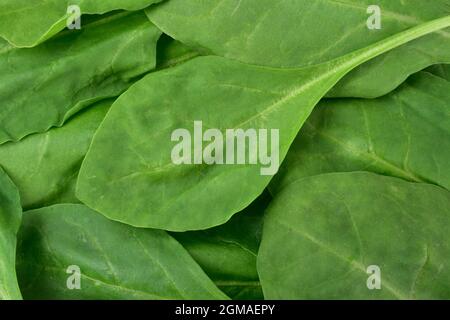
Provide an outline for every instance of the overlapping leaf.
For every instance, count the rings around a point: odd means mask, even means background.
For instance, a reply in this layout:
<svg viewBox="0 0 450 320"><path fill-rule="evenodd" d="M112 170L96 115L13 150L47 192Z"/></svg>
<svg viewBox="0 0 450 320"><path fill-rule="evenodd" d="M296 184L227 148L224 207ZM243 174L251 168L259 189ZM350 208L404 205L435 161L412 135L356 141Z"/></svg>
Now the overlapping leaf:
<svg viewBox="0 0 450 320"><path fill-rule="evenodd" d="M450 81L450 64L440 64L438 65L434 65L427 69L427 71L449 81Z"/></svg>
<svg viewBox="0 0 450 320"><path fill-rule="evenodd" d="M247 63L280 67L295 67L312 65L336 58L418 24L450 14L450 0L436 0L431 3L421 0L398 1L386 0L379 0L375 2L368 0L314 0L286 0L280 1L262 0L172 0L147 9L147 13L151 21L172 37L205 52L240 60ZM450 62L450 34L447 30L404 45L360 67L342 80L329 95L336 97L376 97L389 92L406 79L409 75L435 63ZM381 10L381 29L369 30L366 22L370 17L367 9L372 5L378 5Z"/></svg>
<svg viewBox="0 0 450 320"><path fill-rule="evenodd" d="M275 198L267 211L264 223L263 237L258 257L258 269L265 297L269 299L448 299L450 291L450 235L448 231L450 223L450 194L447 190L430 184L406 182L400 179L368 173L357 172L353 173L333 173L300 179L284 188ZM379 274L375 274L381 282L381 288L372 287L375 280L369 278L378 267Z"/></svg>
<svg viewBox="0 0 450 320"><path fill-rule="evenodd" d="M175 165L171 159L171 133L178 128L192 128L194 120L202 120L207 128L230 129L280 129L279 158L283 160L291 143L316 104L331 87L352 69L378 55L431 32L450 26L450 17L444 17L408 30L363 49L324 64L300 69L279 69L249 65L219 57L204 57L195 59L176 67L149 75L137 83L116 101L97 132L82 166L77 186L77 195L85 204L112 219L136 226L158 228L173 231L203 229L224 223L235 213L243 209L261 193L272 177L261 175L261 165Z"/></svg>
<svg viewBox="0 0 450 320"><path fill-rule="evenodd" d="M159 40L158 44L157 53L157 64L156 69L158 70L166 68L175 66L179 64L183 63L200 55L199 52L185 45L180 42L175 40L164 34L163 34Z"/></svg>
<svg viewBox="0 0 450 320"><path fill-rule="evenodd" d="M154 68L156 56L156 44L161 32L145 18L144 13L120 13L103 18L83 27L79 32L68 31L55 38L32 49L15 49L4 41L0 41L0 99L3 105L0 109L0 143L18 140L29 134L46 131L53 126L60 126L71 116L84 107L104 98L115 97L127 89L136 78Z"/></svg>
<svg viewBox="0 0 450 320"><path fill-rule="evenodd" d="M26 212L19 236L17 270L22 291L25 298L54 299L223 299L227 298L203 272L181 245L164 231L137 229L109 220L82 205L59 205ZM78 271L80 276L79 289L77 289L75 279L71 283L70 275L76 275Z"/></svg>
<svg viewBox="0 0 450 320"><path fill-rule="evenodd" d="M0 0L0 299L67 299L351 299L448 299L450 295L450 174L448 170L450 131L450 0L377 0L164 0L73 0ZM210 163L177 164L172 157L176 144L173 134L177 129L187 129L192 135L186 156L208 158ZM81 30L66 28L73 18L67 8L74 5L81 9ZM241 130L245 138L234 136L234 143L244 142L245 150L236 145L229 149L229 129ZM367 20L380 8L381 29L370 29ZM268 155L279 154L268 165L261 158L267 146ZM279 130L279 144L270 135L272 129ZM260 141L263 130L269 132L269 141ZM216 129L214 137L203 135L207 129ZM203 132L199 134L193 127L201 121ZM248 164L251 157L259 163Z"/></svg>
<svg viewBox="0 0 450 320"><path fill-rule="evenodd" d="M17 186L20 192L22 206L26 208L35 208L63 202L78 202L75 196L75 184L79 169L95 131L98 127L112 103L111 99L98 103L71 119L62 128L54 128L44 133L31 135L18 142L9 142L0 146L0 164L6 171Z"/></svg>
<svg viewBox="0 0 450 320"><path fill-rule="evenodd" d="M450 189L450 172L447 168L450 161L450 82L427 73L423 72L413 76L400 88L387 96L373 100L353 99L325 100L319 104L300 132L293 144L278 174L271 183L271 191L275 192L292 181L302 177L331 172L354 171L364 170L402 178L414 182L428 182Z"/></svg>
<svg viewBox="0 0 450 320"><path fill-rule="evenodd" d="M163 0L109 0L105 1L91 0L73 0L69 2L62 0L0 0L0 7L1 16L0 23L0 36L9 41L13 46L20 47L33 47L55 35L62 30L69 24L73 22L72 18L73 14L69 7L75 5L79 6L81 14L101 14L112 11L121 9L126 10L138 10Z"/></svg>
<svg viewBox="0 0 450 320"><path fill-rule="evenodd" d="M233 299L249 299L254 300L263 298L262 292L256 268L256 259L262 231L263 213L272 197L266 191L247 208L234 216L224 225L206 230L180 233L173 233L173 235L189 252L220 289Z"/></svg>

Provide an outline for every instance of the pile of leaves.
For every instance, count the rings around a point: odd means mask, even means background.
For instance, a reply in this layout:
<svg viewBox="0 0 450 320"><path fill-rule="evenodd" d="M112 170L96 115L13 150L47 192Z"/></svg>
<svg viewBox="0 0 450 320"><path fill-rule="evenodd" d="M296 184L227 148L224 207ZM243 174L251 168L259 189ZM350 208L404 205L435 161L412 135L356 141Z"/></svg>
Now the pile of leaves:
<svg viewBox="0 0 450 320"><path fill-rule="evenodd" d="M0 299L450 299L450 0L282 0L137 0L71 1L81 9L80 29L66 27L71 18L66 1L23 0L0 0ZM279 129L280 167L276 175L260 175L260 164L203 164L175 165L171 159L173 130L191 126L196 120L222 131L232 128ZM381 10L380 28L368 28L368 6L376 4Z"/></svg>

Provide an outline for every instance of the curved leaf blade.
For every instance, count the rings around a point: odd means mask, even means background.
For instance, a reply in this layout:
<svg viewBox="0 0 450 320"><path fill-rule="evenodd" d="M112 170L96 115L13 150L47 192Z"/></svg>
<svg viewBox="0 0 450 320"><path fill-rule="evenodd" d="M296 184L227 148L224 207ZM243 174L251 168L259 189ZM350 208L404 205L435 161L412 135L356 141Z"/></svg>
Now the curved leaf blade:
<svg viewBox="0 0 450 320"><path fill-rule="evenodd" d="M185 45L180 42L175 40L164 34L163 33L158 42L157 53L157 64L156 69L158 70L167 68L172 67L185 62L196 57L200 55L200 53L193 49Z"/></svg>
<svg viewBox="0 0 450 320"><path fill-rule="evenodd" d="M233 214L242 210L260 195L272 177L260 175L261 165L176 165L172 163L170 138L173 130L184 127L201 119L209 128L228 129L278 129L280 133L279 160L283 160L291 143L316 104L335 83L353 68L370 59L397 46L450 25L450 16L427 23L384 40L369 47L324 64L300 69L278 69L249 65L218 57L204 57L194 59L177 67L149 75L137 83L116 101L97 132L82 166L77 184L77 196L82 202L111 219L136 226L178 231L205 229L225 223ZM245 186L245 192L235 186ZM216 180L220 175L220 184Z"/></svg>
<svg viewBox="0 0 450 320"><path fill-rule="evenodd" d="M3 0L0 4L1 17L0 22L0 36L16 47L33 47L45 41L64 29L71 14L67 13L69 5L78 5L82 14L101 14L116 10L126 10L133 11L142 9L152 4L159 2L163 0L111 0L105 1L87 0L72 0L68 5L68 1L54 0L50 1L34 0Z"/></svg>
<svg viewBox="0 0 450 320"><path fill-rule="evenodd" d="M75 116L60 128L54 128L44 133L30 135L18 142L11 142L0 145L0 164L15 183L20 192L22 207L26 208L37 208L58 203L76 203L80 202L75 196L75 184L81 164L95 132L112 104L113 100L106 100L91 106L86 110Z"/></svg>
<svg viewBox="0 0 450 320"><path fill-rule="evenodd" d="M223 299L227 298L202 271L181 245L163 231L138 229L111 221L82 205L67 204L54 206L26 212L19 236L17 266L19 281L25 298L30 299ZM68 289L67 284L70 273L66 272L69 266L79 267L81 277L79 289Z"/></svg>
<svg viewBox="0 0 450 320"><path fill-rule="evenodd" d="M409 181L433 183L450 190L450 171L446 169L450 160L450 83L424 71L413 76L397 90L386 96L373 100L349 99L333 100L323 100L316 108L301 130L291 147L278 175L271 181L270 190L275 193L291 182L303 177L332 172L367 171L398 177Z"/></svg>
<svg viewBox="0 0 450 320"><path fill-rule="evenodd" d="M156 44L161 32L147 20L142 12L132 14L122 13L103 18L86 26L81 31L64 33L52 40L32 49L15 49L4 41L0 41L0 98L2 105L0 112L0 144L9 141L17 141L30 134L47 131L51 127L60 126L74 114L90 104L103 99L118 96L134 82L135 78L155 68L156 52ZM112 35L105 38L105 34Z"/></svg>
<svg viewBox="0 0 450 320"><path fill-rule="evenodd" d="M436 0L431 3L420 0L410 0L406 2L386 0L379 0L374 3L381 8L381 29L369 30L366 23L370 16L367 12L369 6L374 5L372 0L347 0L343 1L327 0L285 0L281 1L263 0L173 0L148 8L146 12L152 22L172 37L204 52L239 60L246 63L279 67L299 67L322 63L349 53L419 24L447 15L450 11L450 0ZM403 82L411 74L421 70L432 64L450 62L450 31L446 30L437 34L428 36L395 49L374 60L359 67L341 80L329 94L330 97L357 97L372 98L386 94Z"/></svg>
<svg viewBox="0 0 450 320"><path fill-rule="evenodd" d="M269 299L450 299L450 242L448 230L450 223L450 192L434 185L407 182L400 179L362 172L349 173L333 173L300 179L284 188L274 199L265 217L262 241L258 256L258 269L265 297ZM367 271L370 266L378 266L381 272L381 290L369 290L367 283L372 272Z"/></svg>

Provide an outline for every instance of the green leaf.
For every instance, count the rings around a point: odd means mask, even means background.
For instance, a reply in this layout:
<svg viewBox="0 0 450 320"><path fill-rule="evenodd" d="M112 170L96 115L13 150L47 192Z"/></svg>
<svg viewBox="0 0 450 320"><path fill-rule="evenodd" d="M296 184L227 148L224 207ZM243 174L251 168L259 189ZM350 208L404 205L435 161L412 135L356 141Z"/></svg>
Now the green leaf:
<svg viewBox="0 0 450 320"><path fill-rule="evenodd" d="M318 64L341 56L421 23L444 16L450 12L450 0L436 0L432 2L420 0L410 0L406 2L387 0L344 0L287 0L281 1L263 0L172 0L147 9L146 12L152 22L172 37L204 52L239 60L247 63L277 67L297 67ZM360 67L342 80L329 95L336 97L365 97L370 98L386 94L405 80L409 75L435 63L450 62L450 32L447 30L404 45ZM381 8L381 30L369 30L366 24L370 16L367 12L368 6L376 4Z"/></svg>
<svg viewBox="0 0 450 320"><path fill-rule="evenodd" d="M223 299L227 298L203 272L179 243L163 231L138 229L108 220L83 205L68 204L49 207L24 213L23 225L19 234L17 270L21 289L25 298L30 299ZM75 274L67 271L70 266L78 266L80 273L80 290L66 284L77 285L68 278Z"/></svg>
<svg viewBox="0 0 450 320"><path fill-rule="evenodd" d="M39 133L28 136L17 142L10 142L0 145L0 163L18 187L21 195L22 206L26 209L38 208L60 203L80 203L75 194L75 183L82 160L86 154L94 133L114 100L109 99L97 103L76 114L66 122L64 126L51 129L44 133ZM158 69L170 67L190 58L198 54L180 43L164 36L158 41Z"/></svg>
<svg viewBox="0 0 450 320"><path fill-rule="evenodd" d="M174 144L170 140L172 132L179 128L191 129L195 120L202 120L208 128L227 129L279 129L279 160L283 160L291 143L316 104L331 87L343 76L358 65L397 46L450 25L450 16L422 25L391 37L366 48L321 65L298 69L279 69L249 65L219 57L203 57L194 59L184 64L149 75L134 85L115 102L96 133L87 155L82 165L77 185L77 195L82 202L109 218L135 226L157 228L173 231L182 231L203 229L223 224L235 213L243 209L260 195L271 179L269 175L261 175L262 165L175 165L170 158Z"/></svg>
<svg viewBox="0 0 450 320"><path fill-rule="evenodd" d="M440 65L435 65L428 68L427 68L426 72L427 71L449 81L450 81L450 64L438 64Z"/></svg>
<svg viewBox="0 0 450 320"><path fill-rule="evenodd" d="M83 108L101 99L118 96L130 86L137 78L155 67L156 51L156 44L161 32L147 20L143 12L133 14L122 13L106 17L85 26L82 30L75 32L65 32L51 40L31 49L15 49L4 41L0 41L0 98L2 105L0 112L0 144L9 141L16 141L29 134L46 131L53 126L60 126L70 117Z"/></svg>
<svg viewBox="0 0 450 320"><path fill-rule="evenodd" d="M0 167L0 300L18 300L22 298L17 281L15 268L16 248L16 235L20 227L22 216L22 211L20 203L19 193L13 183Z"/></svg>
<svg viewBox="0 0 450 320"><path fill-rule="evenodd" d="M185 45L180 42L175 40L164 34L160 38L158 42L157 53L157 61L156 70L172 67L185 62L196 57L200 55L200 53L193 49Z"/></svg>
<svg viewBox="0 0 450 320"><path fill-rule="evenodd" d="M326 174L297 180L282 190L274 199L268 209L265 217L262 242L258 255L258 269L265 297L269 299L450 299L450 235L448 231L450 224L450 192L434 185L407 182L400 179L362 172ZM372 272L367 271L370 266L380 267L381 289L369 289L366 283L373 284Z"/></svg>
<svg viewBox="0 0 450 320"><path fill-rule="evenodd" d="M205 230L172 234L189 252L207 274L223 292L233 299L249 299L254 300L263 298L262 292L256 268L256 258L261 236L263 213L271 199L270 194L266 192L248 207L231 218L229 222L221 226Z"/></svg>
<svg viewBox="0 0 450 320"><path fill-rule="evenodd" d="M450 172L447 168L450 161L450 82L427 73L423 72L413 76L397 90L387 96L373 100L351 99L323 100L316 108L298 135L291 147L278 175L274 177L270 185L271 191L275 193L284 186L299 178L330 172L355 171L363 170L402 178L414 182L428 182L450 189Z"/></svg>
<svg viewBox="0 0 450 320"><path fill-rule="evenodd" d="M20 47L33 47L55 35L66 27L68 23L73 22L70 18L74 15L68 12L69 5L78 5L82 14L101 14L120 9L133 11L142 9L152 4L162 1L163 0L109 0L105 1L89 0L73 0L69 1L55 0L48 1L38 0L0 0L0 7L1 16L0 23L0 36L9 41L13 46ZM83 18L81 18L81 28L83 28Z"/></svg>
<svg viewBox="0 0 450 320"><path fill-rule="evenodd" d="M34 134L29 136L18 142L11 142L0 145L0 164L5 170L17 186L20 192L22 205L25 208L36 208L64 202L79 202L75 195L75 184L81 163L87 151L95 131L114 100L105 100L94 105L72 118L62 128L54 128L44 133Z"/></svg>

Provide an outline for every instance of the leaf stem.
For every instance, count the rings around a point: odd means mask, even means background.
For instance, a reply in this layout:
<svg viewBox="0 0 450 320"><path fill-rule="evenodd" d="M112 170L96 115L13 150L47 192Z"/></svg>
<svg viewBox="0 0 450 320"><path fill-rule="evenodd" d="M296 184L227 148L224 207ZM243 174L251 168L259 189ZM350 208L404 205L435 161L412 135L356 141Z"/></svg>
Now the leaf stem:
<svg viewBox="0 0 450 320"><path fill-rule="evenodd" d="M332 61L330 63L335 64L343 71L347 72L363 63L364 63L372 59L397 47L428 34L438 31L445 28L450 27L450 15L430 21L391 36L365 48L353 52Z"/></svg>

